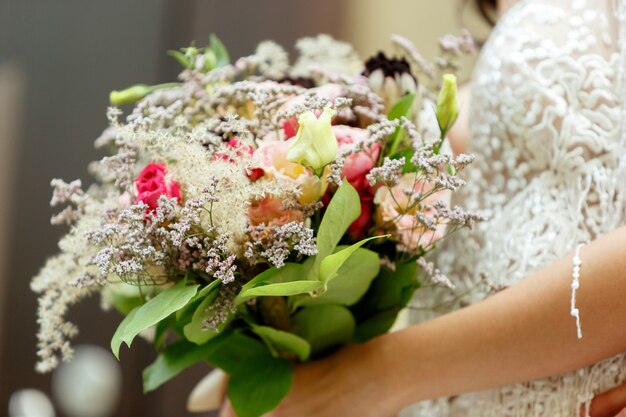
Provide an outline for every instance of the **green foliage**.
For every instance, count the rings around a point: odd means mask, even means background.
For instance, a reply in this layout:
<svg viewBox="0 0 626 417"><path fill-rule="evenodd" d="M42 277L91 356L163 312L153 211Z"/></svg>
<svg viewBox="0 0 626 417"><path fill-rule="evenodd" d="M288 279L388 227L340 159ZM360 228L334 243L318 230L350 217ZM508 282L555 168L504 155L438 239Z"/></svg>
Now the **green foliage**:
<svg viewBox="0 0 626 417"><path fill-rule="evenodd" d="M341 239L352 222L357 219L360 214L360 201L358 193L347 181L343 181L342 185L337 190L327 208L319 228L317 236L317 246L318 252L313 265L309 272L308 279L317 279L320 267L323 259L332 254Z"/></svg>
<svg viewBox="0 0 626 417"><path fill-rule="evenodd" d="M338 276L338 272L347 260L364 244L369 241L387 236L376 236L374 237L370 237L334 253L324 258L320 265L319 278L323 283L327 283Z"/></svg>
<svg viewBox="0 0 626 417"><path fill-rule="evenodd" d="M198 285L187 286L187 280L181 280L178 284L162 292L141 306L133 309L125 319L119 325L111 341L111 348L115 356L119 359L119 350L122 343L126 343L129 347L136 336L142 331L156 324L178 310L185 306L197 292Z"/></svg>
<svg viewBox="0 0 626 417"><path fill-rule="evenodd" d="M405 158L405 162L402 170L403 174L409 173L417 171L417 167L410 162L415 152L413 148L408 148L397 152L390 157L390 159L399 159L403 157Z"/></svg>
<svg viewBox="0 0 626 417"><path fill-rule="evenodd" d="M213 53L215 57L215 68L223 67L230 64L230 57L228 51L224 45L221 41L215 34L211 34L209 41L209 48Z"/></svg>
<svg viewBox="0 0 626 417"><path fill-rule="evenodd" d="M413 110L416 94L406 94L395 103L388 113L386 117L390 120L394 120L399 119L402 117L412 118Z"/></svg>
<svg viewBox="0 0 626 417"><path fill-rule="evenodd" d="M280 402L288 393L293 379L292 364L287 360L272 356L264 344L254 339L239 333L233 333L221 338L207 358L209 363L222 369L230 375L228 390L228 395L232 405L238 417L259 417L277 407Z"/></svg>
<svg viewBox="0 0 626 417"><path fill-rule="evenodd" d="M393 308L375 314L357 325L353 342L356 343L363 343L376 337L387 333L393 326L399 314L402 310L402 308Z"/></svg>
<svg viewBox="0 0 626 417"><path fill-rule="evenodd" d="M363 298L352 309L358 323L356 329L354 341L360 343L387 332L392 326L399 312L407 306L415 291L420 285L417 275L417 264L413 261L396 265L396 272L384 267Z"/></svg>
<svg viewBox="0 0 626 417"><path fill-rule="evenodd" d="M368 238L348 247L342 247L337 251L337 246L349 226L360 214L359 196L355 189L345 180L333 197L322 220L317 237L318 254L301 264L289 263L281 268L269 268L244 285L236 300L237 306L255 297L274 296L283 296L290 297L289 304L292 310L304 305L339 304L351 305L357 302L365 292L379 270L378 257L376 253L360 248L366 242L383 236Z"/></svg>
<svg viewBox="0 0 626 417"><path fill-rule="evenodd" d="M143 371L143 378L144 392L146 393L154 390L192 365L198 362L207 360L211 354L221 342L217 337L209 343L202 345L197 345L185 340L181 340L169 346L158 356L156 360Z"/></svg>
<svg viewBox="0 0 626 417"><path fill-rule="evenodd" d="M355 320L350 310L343 306L330 304L307 307L298 312L292 319L292 323L293 331L309 342L311 346L313 356L322 353L334 347L346 344L352 340L355 329Z"/></svg>
<svg viewBox="0 0 626 417"><path fill-rule="evenodd" d="M195 55L190 48L185 48L180 51L176 50L171 50L166 53L176 60L183 68L190 69L193 67L192 55L195 60Z"/></svg>
<svg viewBox="0 0 626 417"><path fill-rule="evenodd" d="M294 281L299 280L303 273L304 264L291 263L287 263L281 268L272 267L259 274L247 283L243 285L242 290L245 291L259 285Z"/></svg>
<svg viewBox="0 0 626 417"><path fill-rule="evenodd" d="M197 309L199 305L203 302L205 298L210 296L214 299L217 292L222 284L220 280L215 280L203 288L192 298L188 304L176 312L176 319L179 324L183 323L186 324L191 321L193 315Z"/></svg>
<svg viewBox="0 0 626 417"><path fill-rule="evenodd" d="M283 353L288 353L295 354L300 361L305 361L309 358L311 351L311 346L306 340L292 333L279 330L266 326L252 325L252 331L262 338L269 349L275 356L279 356Z"/></svg>
<svg viewBox="0 0 626 417"><path fill-rule="evenodd" d="M324 286L323 282L315 281L294 281L292 282L287 282L274 284L262 285L245 291L239 294L237 298L237 303L239 304L253 298L267 296L291 296L310 293L321 290Z"/></svg>
<svg viewBox="0 0 626 417"><path fill-rule="evenodd" d="M239 417L259 417L275 408L289 391L293 379L291 363L284 359L274 357L262 343L241 333L225 332L203 345L198 345L185 341L178 342L165 349L154 363L144 370L144 392L152 391L198 361L205 361L224 370L230 376L228 395L234 409Z"/></svg>
<svg viewBox="0 0 626 417"><path fill-rule="evenodd" d="M132 86L120 91L116 90L110 92L109 99L110 103L115 106L119 106L127 104L133 104L139 101L149 94L161 89L166 89L180 86L180 83L165 83L151 86L144 84L139 84Z"/></svg>
<svg viewBox="0 0 626 417"><path fill-rule="evenodd" d="M231 374L228 389L228 396L238 417L259 417L276 408L280 402L288 393L291 387L293 376L292 365L289 361L268 355L267 357L259 357L252 361L245 361L248 365L245 372Z"/></svg>
<svg viewBox="0 0 626 417"><path fill-rule="evenodd" d="M177 322L175 314L172 314L167 317L156 324L155 327L154 340L153 338L152 344L153 348L157 351L164 347L168 333L171 328L175 328Z"/></svg>
<svg viewBox="0 0 626 417"><path fill-rule="evenodd" d="M113 306L118 312L126 316L134 309L138 307L143 304L143 300L141 296L137 295L129 295L112 291L108 294L110 294L110 299Z"/></svg>
<svg viewBox="0 0 626 417"><path fill-rule="evenodd" d="M198 48L193 44L189 47L168 51L168 55L174 58L183 68L190 69L195 69L198 58L202 58L204 72L208 72L216 68L224 67L230 63L230 57L228 52L223 43L213 34L211 33L207 47L203 48Z"/></svg>
<svg viewBox="0 0 626 417"><path fill-rule="evenodd" d="M309 292L310 287L314 291L321 286L314 281L302 281L306 276L312 262L305 262L305 264L287 263L281 268L273 267L261 273L243 286L241 291L235 301L235 305L239 305L248 300L257 296L293 295L294 294L285 294L284 292L296 291L297 294ZM297 283L298 282L303 283L302 285L298 284L283 286L279 285L275 286L277 284Z"/></svg>
<svg viewBox="0 0 626 417"><path fill-rule="evenodd" d="M413 110L416 94L407 94L400 99L390 110L387 115L388 119L391 120L401 119L403 117L410 119L412 119L414 108ZM404 132L402 128L398 127L391 137L389 143L390 143L389 154L394 155L400 146L404 138Z"/></svg>
<svg viewBox="0 0 626 417"><path fill-rule="evenodd" d="M208 291L206 295L195 311L192 317L191 322L184 326L183 332L185 337L191 342L198 344L204 344L216 336L226 328L234 316L234 313L230 313L226 321L220 322L215 330L207 329L205 325L206 321L211 319L217 312L210 309L217 297L219 293L216 286L212 291Z"/></svg>
<svg viewBox="0 0 626 417"><path fill-rule="evenodd" d="M378 253L362 248L358 248L341 266L336 274L337 278L329 281L325 293L315 297L303 296L294 301L294 305L303 306L309 306L327 304L338 304L348 306L355 304L367 291L372 282L379 272L380 268L380 263ZM343 250L345 247L337 248Z"/></svg>

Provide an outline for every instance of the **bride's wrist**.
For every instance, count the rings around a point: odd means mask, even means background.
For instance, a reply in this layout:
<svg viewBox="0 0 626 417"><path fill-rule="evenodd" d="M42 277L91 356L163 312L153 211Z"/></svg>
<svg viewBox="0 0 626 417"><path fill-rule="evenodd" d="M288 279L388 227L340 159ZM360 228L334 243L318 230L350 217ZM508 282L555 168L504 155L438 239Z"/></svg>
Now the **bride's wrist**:
<svg viewBox="0 0 626 417"><path fill-rule="evenodd" d="M353 376L353 383L362 385L365 395L372 394L382 411L388 413L383 415L395 414L414 402L412 398L414 392L411 381L412 377L410 367L411 358L406 357L407 349L402 344L401 335L393 333L381 336L359 346L360 351L357 359L361 372ZM372 384L369 388L362 384Z"/></svg>

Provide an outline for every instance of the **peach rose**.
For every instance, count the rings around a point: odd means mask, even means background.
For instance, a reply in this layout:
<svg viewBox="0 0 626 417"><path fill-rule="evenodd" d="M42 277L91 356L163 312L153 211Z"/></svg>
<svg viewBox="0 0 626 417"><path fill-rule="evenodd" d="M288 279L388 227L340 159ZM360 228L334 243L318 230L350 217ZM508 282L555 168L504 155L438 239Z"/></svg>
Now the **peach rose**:
<svg viewBox="0 0 626 417"><path fill-rule="evenodd" d="M416 173L404 174L392 188L382 186L377 190L374 201L377 207L377 219L380 225L391 232L401 245L408 251L417 250L419 246L428 246L445 236L445 225L438 225L435 231L425 229L415 217L418 211L417 204L413 204L414 198L410 198L407 192L412 195L429 192L433 187L433 183L415 182ZM450 203L451 191L443 190L431 195L422 201L422 205L431 205L440 200ZM427 217L434 218L434 209L423 212Z"/></svg>
<svg viewBox="0 0 626 417"><path fill-rule="evenodd" d="M295 210L283 210L282 205L282 200L272 197L267 197L259 201L252 203L248 211L250 225L255 226L262 224L273 227L283 225L292 222L303 222L303 215L301 211Z"/></svg>

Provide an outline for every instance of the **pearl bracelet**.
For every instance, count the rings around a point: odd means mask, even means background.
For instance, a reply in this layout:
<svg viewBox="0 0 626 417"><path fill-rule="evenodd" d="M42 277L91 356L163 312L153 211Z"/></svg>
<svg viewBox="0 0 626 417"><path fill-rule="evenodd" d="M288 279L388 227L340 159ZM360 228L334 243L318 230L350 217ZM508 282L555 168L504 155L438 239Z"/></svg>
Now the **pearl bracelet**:
<svg viewBox="0 0 626 417"><path fill-rule="evenodd" d="M571 299L571 308L570 312L571 316L576 319L577 333L578 339L582 339L582 332L580 320L580 312L578 308L576 308L576 294L578 289L580 285L580 273L582 262L580 256L580 250L585 245L581 242L576 248L572 264L572 282L571 286L572 290Z"/></svg>

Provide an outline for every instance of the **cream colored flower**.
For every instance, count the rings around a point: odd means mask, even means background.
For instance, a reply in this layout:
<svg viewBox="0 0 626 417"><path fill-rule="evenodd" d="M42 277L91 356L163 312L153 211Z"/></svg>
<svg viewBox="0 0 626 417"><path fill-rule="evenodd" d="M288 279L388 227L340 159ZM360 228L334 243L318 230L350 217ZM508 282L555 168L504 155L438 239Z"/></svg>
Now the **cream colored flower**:
<svg viewBox="0 0 626 417"><path fill-rule="evenodd" d="M331 121L335 113L333 109L326 107L318 119L312 111L308 111L302 114L299 119L299 129L295 138L289 141L289 148L287 158L289 161L306 166L318 172L335 159L338 149L337 140L332 129Z"/></svg>
<svg viewBox="0 0 626 417"><path fill-rule="evenodd" d="M277 141L269 141L263 143L257 150L253 157L254 165L264 170L265 178L275 180L284 187L288 189L295 187L299 188L300 194L298 200L302 204L310 204L319 200L326 191L328 184L324 174L320 177L314 175L302 165L288 160L287 156L288 154L289 142Z"/></svg>
<svg viewBox="0 0 626 417"><path fill-rule="evenodd" d="M438 98L436 114L437 114L437 119L441 130L443 134L451 129L456 121L459 113L459 110L457 94L457 77L451 74L446 74L443 78L443 85Z"/></svg>

